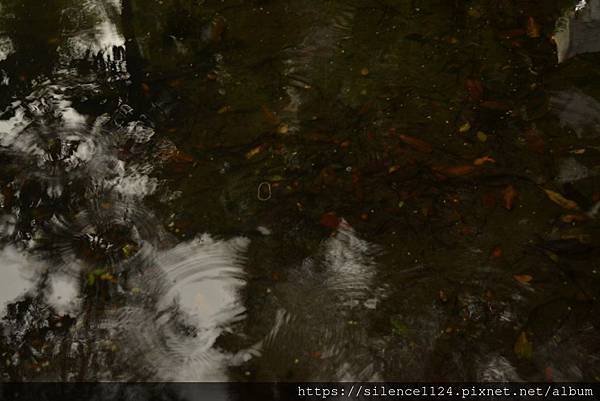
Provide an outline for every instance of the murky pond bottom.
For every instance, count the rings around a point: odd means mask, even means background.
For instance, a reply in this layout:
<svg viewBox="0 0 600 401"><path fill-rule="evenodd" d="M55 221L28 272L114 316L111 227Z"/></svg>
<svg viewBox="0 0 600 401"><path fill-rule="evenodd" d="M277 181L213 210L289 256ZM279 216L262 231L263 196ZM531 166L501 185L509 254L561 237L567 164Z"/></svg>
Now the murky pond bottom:
<svg viewBox="0 0 600 401"><path fill-rule="evenodd" d="M3 381L548 381L600 381L599 290L600 132L599 1L367 1L159 1L109 0L61 1L0 0L0 372Z"/></svg>

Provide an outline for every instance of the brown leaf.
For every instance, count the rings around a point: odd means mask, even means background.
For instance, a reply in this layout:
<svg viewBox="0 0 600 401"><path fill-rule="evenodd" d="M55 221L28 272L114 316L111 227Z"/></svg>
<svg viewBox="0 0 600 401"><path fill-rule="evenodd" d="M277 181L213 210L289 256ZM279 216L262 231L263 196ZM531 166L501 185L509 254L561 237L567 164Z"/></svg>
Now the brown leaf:
<svg viewBox="0 0 600 401"><path fill-rule="evenodd" d="M527 20L527 25L526 29L527 35L531 38L539 38L540 36L540 26L533 17L529 16Z"/></svg>
<svg viewBox="0 0 600 401"><path fill-rule="evenodd" d="M523 284L529 284L533 279L534 278L530 275L526 275L526 274L524 275L515 275L513 276L515 280L516 280Z"/></svg>
<svg viewBox="0 0 600 401"><path fill-rule="evenodd" d="M288 133L289 131L289 127L288 125L283 123L278 126L277 131L280 134L284 134L284 135Z"/></svg>
<svg viewBox="0 0 600 401"><path fill-rule="evenodd" d="M496 163L495 159L489 156L484 156L480 158L474 160L473 164L477 166L480 166L485 164L486 163Z"/></svg>
<svg viewBox="0 0 600 401"><path fill-rule="evenodd" d="M503 204L504 208L508 210L512 210L514 206L515 202L518 197L518 193L516 189L515 189L513 185L508 185L507 187L503 189L502 193L503 199Z"/></svg>
<svg viewBox="0 0 600 401"><path fill-rule="evenodd" d="M225 20L221 17L216 17L212 22L210 28L209 37L212 42L217 42L221 41L223 33L224 33L226 26Z"/></svg>
<svg viewBox="0 0 600 401"><path fill-rule="evenodd" d="M219 114L223 114L228 112L232 110L232 107L228 105L222 107L216 112Z"/></svg>
<svg viewBox="0 0 600 401"><path fill-rule="evenodd" d="M490 209L495 207L496 205L496 195L492 192L488 192L482 195L482 202L483 206Z"/></svg>
<svg viewBox="0 0 600 401"><path fill-rule="evenodd" d="M501 37L505 39L513 39L517 37L522 36L526 34L526 30L524 29L515 29L513 30L512 30L501 33Z"/></svg>
<svg viewBox="0 0 600 401"><path fill-rule="evenodd" d="M246 159L249 159L255 156L263 151L265 147L265 145L260 145L253 148L245 154Z"/></svg>
<svg viewBox="0 0 600 401"><path fill-rule="evenodd" d="M505 103L498 101L491 100L487 100L480 103L480 106L487 109L501 111L505 111L510 109L510 107Z"/></svg>
<svg viewBox="0 0 600 401"><path fill-rule="evenodd" d="M587 215L583 214L567 214L569 215L564 215L560 218L562 222L569 224L575 222L580 222L588 220L589 218Z"/></svg>
<svg viewBox="0 0 600 401"><path fill-rule="evenodd" d="M428 143L420 139L410 136L402 134L400 134L399 137L401 141L419 151L424 153L428 153L432 152L432 146Z"/></svg>
<svg viewBox="0 0 600 401"><path fill-rule="evenodd" d="M564 196L557 192L548 189L544 189L544 191L550 200L565 209L570 210L576 210L580 208L577 203L564 197Z"/></svg>
<svg viewBox="0 0 600 401"><path fill-rule="evenodd" d="M473 173L476 169L476 167L472 165L460 165L458 166L436 167L431 167L434 171L446 176L460 176L467 175Z"/></svg>
<svg viewBox="0 0 600 401"><path fill-rule="evenodd" d="M397 165L393 165L388 168L388 173L391 174L399 170L400 170L401 166Z"/></svg>
<svg viewBox="0 0 600 401"><path fill-rule="evenodd" d="M528 130L525 135L526 142L530 150L536 153L543 154L545 149L545 144L542 136L538 134L535 130Z"/></svg>
<svg viewBox="0 0 600 401"><path fill-rule="evenodd" d="M263 115L264 118L267 123L274 126L279 125L280 121L280 120L275 113L270 110L266 105L262 105L261 108Z"/></svg>

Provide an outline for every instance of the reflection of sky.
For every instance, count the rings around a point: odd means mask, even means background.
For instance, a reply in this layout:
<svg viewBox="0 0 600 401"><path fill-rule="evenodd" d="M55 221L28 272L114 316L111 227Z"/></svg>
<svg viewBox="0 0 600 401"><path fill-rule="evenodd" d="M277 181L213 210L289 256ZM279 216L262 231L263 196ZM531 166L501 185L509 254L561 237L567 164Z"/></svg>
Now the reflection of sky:
<svg viewBox="0 0 600 401"><path fill-rule="evenodd" d="M107 7L113 7L120 13L120 1L112 1L113 4L107 4L103 2L92 1L88 1L82 6L85 10L94 21L93 26L82 26L77 33L68 39L67 44L63 50L63 56L70 58L78 58L83 57L88 50L95 54L101 51L112 56L112 46L124 46L125 40L119 31L115 21L109 16L113 14L108 12Z"/></svg>
<svg viewBox="0 0 600 401"><path fill-rule="evenodd" d="M575 10L575 11L579 11L586 7L587 5L587 0L580 0L578 4L576 5Z"/></svg>
<svg viewBox="0 0 600 401"><path fill-rule="evenodd" d="M12 41L7 37L0 37L0 61L2 61L6 59L10 54L14 52L14 47Z"/></svg>
<svg viewBox="0 0 600 401"><path fill-rule="evenodd" d="M575 11L570 11L559 21L557 30L554 36L554 39L557 45L558 61L561 62L578 54L594 52L600 51L600 19L600 0L581 0L575 7Z"/></svg>
<svg viewBox="0 0 600 401"><path fill-rule="evenodd" d="M40 268L23 254L10 245L0 251L0 317L4 314L6 304L15 300L35 287L36 270Z"/></svg>
<svg viewBox="0 0 600 401"><path fill-rule="evenodd" d="M47 267L41 262L10 245L0 250L0 316L4 315L6 305L16 301L21 297L34 291L42 275ZM48 284L45 288L45 296L47 304L53 308L56 313L64 315L69 313L73 315L77 314L80 305L78 301L79 293L79 284L77 279L65 274L54 273L49 275Z"/></svg>

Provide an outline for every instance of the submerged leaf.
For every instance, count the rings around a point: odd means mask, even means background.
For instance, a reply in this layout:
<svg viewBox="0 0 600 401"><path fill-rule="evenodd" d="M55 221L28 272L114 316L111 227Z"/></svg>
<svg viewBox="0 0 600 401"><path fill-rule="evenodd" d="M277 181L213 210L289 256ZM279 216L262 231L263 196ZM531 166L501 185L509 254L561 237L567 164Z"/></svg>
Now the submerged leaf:
<svg viewBox="0 0 600 401"><path fill-rule="evenodd" d="M513 278L523 284L529 284L533 279L534 278L530 275L514 275Z"/></svg>
<svg viewBox="0 0 600 401"><path fill-rule="evenodd" d="M480 80L472 79L467 79L466 83L466 87L469 94L469 98L473 101L477 101L481 99L483 95L484 88L482 83Z"/></svg>
<svg viewBox="0 0 600 401"><path fill-rule="evenodd" d="M432 169L437 172L443 175L448 176L459 176L466 175L470 174L475 171L476 167L472 165L458 165L460 166L438 167L433 167Z"/></svg>
<svg viewBox="0 0 600 401"><path fill-rule="evenodd" d="M508 185L502 192L504 204L504 207L508 210L512 210L514 206L514 204L518 196L518 192L516 190L513 185Z"/></svg>
<svg viewBox="0 0 600 401"><path fill-rule="evenodd" d="M557 192L547 189L543 189L546 194L550 200L565 209L570 210L576 210L580 208L577 203L564 197L564 196Z"/></svg>
<svg viewBox="0 0 600 401"><path fill-rule="evenodd" d="M428 143L420 139L410 136L402 134L400 134L399 137L401 141L419 151L424 153L428 153L432 152L432 146Z"/></svg>
<svg viewBox="0 0 600 401"><path fill-rule="evenodd" d="M459 127L459 131L460 133L464 133L468 132L471 128L471 126L470 122L467 122L465 123Z"/></svg>
<svg viewBox="0 0 600 401"><path fill-rule="evenodd" d="M410 331L410 329L399 317L395 316L390 319L390 322L392 326L392 332L397 335L403 337L408 335Z"/></svg>
<svg viewBox="0 0 600 401"><path fill-rule="evenodd" d="M528 17L526 30L527 34L530 38L539 38L540 36L540 26L533 17Z"/></svg>
<svg viewBox="0 0 600 401"><path fill-rule="evenodd" d="M516 341L514 345L514 351L517 356L522 359L530 359L533 355L533 346L527 337L526 332L521 332Z"/></svg>
<svg viewBox="0 0 600 401"><path fill-rule="evenodd" d="M329 212L322 215L320 220L320 224L325 227L332 229L337 229L340 223L340 219L337 216L335 212Z"/></svg>
<svg viewBox="0 0 600 401"><path fill-rule="evenodd" d="M474 165L479 166L483 165L486 163L496 163L496 160L489 156L483 156L483 157L475 159L473 163Z"/></svg>
<svg viewBox="0 0 600 401"><path fill-rule="evenodd" d="M253 148L245 154L246 159L249 159L255 156L263 151L264 147L264 145L260 145Z"/></svg>

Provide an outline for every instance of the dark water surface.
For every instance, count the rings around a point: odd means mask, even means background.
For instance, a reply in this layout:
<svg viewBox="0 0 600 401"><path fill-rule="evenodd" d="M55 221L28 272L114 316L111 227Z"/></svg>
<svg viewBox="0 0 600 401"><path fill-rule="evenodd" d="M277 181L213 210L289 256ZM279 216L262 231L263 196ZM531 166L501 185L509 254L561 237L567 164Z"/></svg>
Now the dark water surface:
<svg viewBox="0 0 600 401"><path fill-rule="evenodd" d="M470 0L0 0L0 380L236 381L307 380L545 380L600 381L600 235L600 0Z"/></svg>

